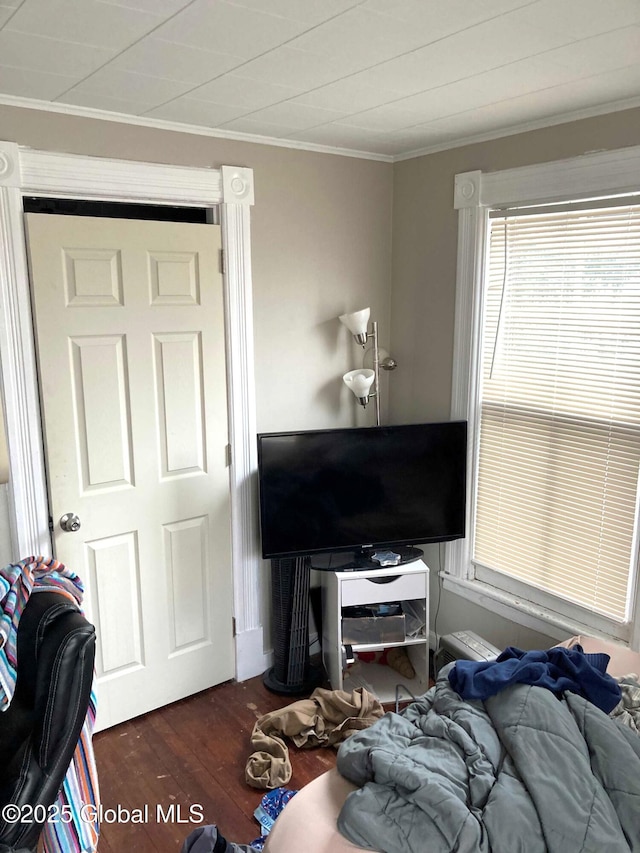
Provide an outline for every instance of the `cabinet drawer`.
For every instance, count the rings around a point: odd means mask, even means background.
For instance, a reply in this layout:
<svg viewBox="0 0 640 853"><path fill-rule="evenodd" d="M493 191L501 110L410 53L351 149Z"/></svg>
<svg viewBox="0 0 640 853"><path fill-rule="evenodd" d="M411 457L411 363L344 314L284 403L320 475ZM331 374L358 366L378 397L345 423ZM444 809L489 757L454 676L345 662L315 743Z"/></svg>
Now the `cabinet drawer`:
<svg viewBox="0 0 640 853"><path fill-rule="evenodd" d="M416 572L409 574L399 575L390 581L382 583L370 578L356 578L343 580L341 584L341 606L349 606L363 604L416 599L425 599L427 590L427 572Z"/></svg>

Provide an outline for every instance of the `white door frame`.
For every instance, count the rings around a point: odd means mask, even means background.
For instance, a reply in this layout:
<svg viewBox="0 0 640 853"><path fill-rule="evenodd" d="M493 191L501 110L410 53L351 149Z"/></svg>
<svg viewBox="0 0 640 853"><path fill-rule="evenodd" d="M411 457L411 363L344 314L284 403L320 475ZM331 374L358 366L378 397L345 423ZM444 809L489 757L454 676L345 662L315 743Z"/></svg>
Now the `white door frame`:
<svg viewBox="0 0 640 853"><path fill-rule="evenodd" d="M262 565L258 544L257 471L250 238L250 207L254 201L252 169L229 166L207 169L125 161L31 150L0 140L0 368L10 464L10 522L13 552L20 558L52 552L28 274L22 196L29 195L219 208L224 257L225 317L229 406L229 431L232 454L230 477L236 664L236 677L240 682L265 670L270 662L264 654L260 596Z"/></svg>

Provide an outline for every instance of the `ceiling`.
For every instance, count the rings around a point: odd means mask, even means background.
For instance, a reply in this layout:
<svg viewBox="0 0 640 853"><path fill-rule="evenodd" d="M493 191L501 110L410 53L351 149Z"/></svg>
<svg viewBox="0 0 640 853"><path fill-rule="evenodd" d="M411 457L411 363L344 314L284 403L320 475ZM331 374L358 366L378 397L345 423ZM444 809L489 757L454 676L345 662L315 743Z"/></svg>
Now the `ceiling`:
<svg viewBox="0 0 640 853"><path fill-rule="evenodd" d="M0 101L86 114L96 110L125 115L138 122L165 126L176 123L211 134L315 149L336 148L346 153L393 159L640 104L640 0L0 0Z"/></svg>

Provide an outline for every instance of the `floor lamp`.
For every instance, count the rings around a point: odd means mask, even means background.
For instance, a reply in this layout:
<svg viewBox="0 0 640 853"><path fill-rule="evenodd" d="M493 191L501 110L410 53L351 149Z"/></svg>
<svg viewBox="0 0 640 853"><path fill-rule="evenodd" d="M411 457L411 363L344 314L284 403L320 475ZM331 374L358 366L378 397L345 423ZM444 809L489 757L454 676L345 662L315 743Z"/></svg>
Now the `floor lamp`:
<svg viewBox="0 0 640 853"><path fill-rule="evenodd" d="M361 368L349 371L343 377L343 381L356 397L360 405L365 407L373 396L375 404L376 425L380 427L380 387L379 383L380 369L388 371L394 370L397 366L397 362L383 350L379 350L378 337L378 326L376 321L372 321L369 332L370 307L354 312L340 315L339 319L351 332L355 341L365 349L368 340L372 339L373 369Z"/></svg>

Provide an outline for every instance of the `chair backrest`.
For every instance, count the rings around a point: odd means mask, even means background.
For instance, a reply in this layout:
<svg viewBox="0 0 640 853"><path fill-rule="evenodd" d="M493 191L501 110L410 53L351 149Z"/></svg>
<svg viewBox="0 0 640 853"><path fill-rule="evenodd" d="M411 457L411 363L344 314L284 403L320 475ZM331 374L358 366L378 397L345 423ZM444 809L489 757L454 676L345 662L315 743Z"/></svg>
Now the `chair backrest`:
<svg viewBox="0 0 640 853"><path fill-rule="evenodd" d="M0 819L0 850L34 850L45 821L48 807L54 803L74 753L87 712L92 686L95 655L95 630L68 598L56 592L39 591L32 594L20 619L17 640L17 676L15 693L9 708L0 715L0 808L9 803L18 807L32 821L12 823Z"/></svg>

